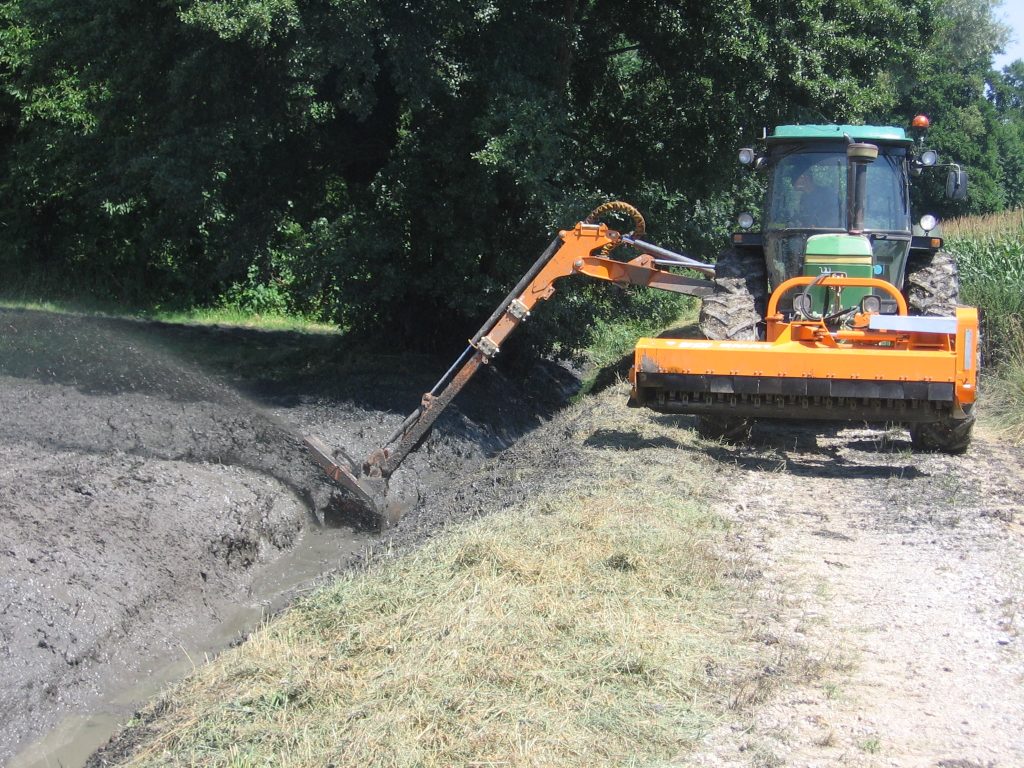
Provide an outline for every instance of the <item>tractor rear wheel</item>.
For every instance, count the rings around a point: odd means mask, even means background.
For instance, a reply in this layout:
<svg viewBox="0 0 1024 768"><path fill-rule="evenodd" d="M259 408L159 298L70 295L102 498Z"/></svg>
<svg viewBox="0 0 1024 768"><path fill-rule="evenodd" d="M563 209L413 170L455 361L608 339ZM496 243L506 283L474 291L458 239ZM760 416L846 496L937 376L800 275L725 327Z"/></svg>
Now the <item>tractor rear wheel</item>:
<svg viewBox="0 0 1024 768"><path fill-rule="evenodd" d="M944 251L911 253L908 258L904 290L910 314L921 316L954 316L959 298L959 275L954 255ZM964 410L966 418L958 419L948 416L938 422L909 425L912 446L917 450L934 451L955 454L963 453L969 447L976 418L972 408L968 406Z"/></svg>
<svg viewBox="0 0 1024 768"><path fill-rule="evenodd" d="M764 316L766 311L768 294L765 258L762 251L728 248L717 258L713 293L703 298L699 319L699 328L706 338L716 340L764 340ZM734 417L703 415L698 417L697 430L701 437L739 442L749 436L752 420Z"/></svg>

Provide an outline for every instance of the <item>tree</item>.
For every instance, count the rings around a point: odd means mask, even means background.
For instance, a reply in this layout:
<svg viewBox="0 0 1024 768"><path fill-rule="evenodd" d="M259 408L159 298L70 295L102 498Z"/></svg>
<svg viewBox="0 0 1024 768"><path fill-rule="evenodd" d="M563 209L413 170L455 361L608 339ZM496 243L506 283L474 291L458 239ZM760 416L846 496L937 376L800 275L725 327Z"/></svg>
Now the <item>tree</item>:
<svg viewBox="0 0 1024 768"><path fill-rule="evenodd" d="M1024 61L1016 60L1000 72L991 73L989 81L989 97L997 117L997 137L998 159L1005 204L1010 208L1024 208Z"/></svg>
<svg viewBox="0 0 1024 768"><path fill-rule="evenodd" d="M257 309L299 310L359 330L441 345L462 337L495 305L553 234L611 196L629 199L650 215L657 240L709 255L720 249L737 205L749 206L757 193L735 165L735 149L770 124L799 121L856 121L938 102L944 110L934 137L948 154L964 151L984 206L999 202L984 174L999 184L994 152L968 144L971 109L983 131L1000 109L983 98L984 35L960 39L954 12L991 12L987 0L759 0L721 4L620 0L570 0L546 4L523 0L441 0L428 4L351 0L14 0L0 15L0 160L8 171L0 189L0 219L9 224L0 255L9 264L74 278L76 285L113 285L121 299L189 303L231 301ZM661 298L580 284L542 312L536 336L571 349L601 315L668 312ZM948 50L963 42L972 55L947 74Z"/></svg>
<svg viewBox="0 0 1024 768"><path fill-rule="evenodd" d="M927 145L939 151L942 162L960 164L970 175L969 197L962 203L947 201L943 194L945 174L931 172L926 174L915 189L917 208L944 216L1000 210L1005 204L996 134L997 115L985 96L993 55L1002 49L1009 30L992 15L998 0L939 0L926 9L930 30L921 53L901 75L899 86L901 96L894 120L906 120L908 116L920 113L927 114L933 123L927 137Z"/></svg>

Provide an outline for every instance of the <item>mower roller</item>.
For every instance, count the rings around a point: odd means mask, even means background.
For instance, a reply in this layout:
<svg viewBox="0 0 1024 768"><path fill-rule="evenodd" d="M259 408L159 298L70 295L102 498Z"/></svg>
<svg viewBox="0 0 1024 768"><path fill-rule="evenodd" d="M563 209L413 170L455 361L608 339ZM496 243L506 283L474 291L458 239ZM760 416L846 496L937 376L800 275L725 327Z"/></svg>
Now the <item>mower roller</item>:
<svg viewBox="0 0 1024 768"><path fill-rule="evenodd" d="M621 285L636 285L700 297L702 339L639 339L634 354L629 405L668 413L697 414L702 434L731 440L744 435L755 418L905 423L917 448L961 453L970 441L977 382L978 315L974 308L956 306L956 263L941 250L942 240L927 229L914 235L909 212L908 178L938 160L897 128L864 126L781 126L766 140L767 153L741 150L741 162L769 174L762 232L739 231L715 264L704 263L647 241L643 216L631 205L616 201L601 206L585 219L558 235L478 331L463 352L386 442L359 463L310 436L305 439L309 450L328 475L386 527L397 523L400 512L388 504L388 479L477 370L498 355L506 339L555 289L556 280L578 274ZM633 218L634 231L624 235L600 220L613 211ZM967 178L958 168L949 174L953 197L961 196ZM825 201L811 186L832 182ZM740 224L749 231L753 217L742 213ZM618 258L629 247L630 258Z"/></svg>

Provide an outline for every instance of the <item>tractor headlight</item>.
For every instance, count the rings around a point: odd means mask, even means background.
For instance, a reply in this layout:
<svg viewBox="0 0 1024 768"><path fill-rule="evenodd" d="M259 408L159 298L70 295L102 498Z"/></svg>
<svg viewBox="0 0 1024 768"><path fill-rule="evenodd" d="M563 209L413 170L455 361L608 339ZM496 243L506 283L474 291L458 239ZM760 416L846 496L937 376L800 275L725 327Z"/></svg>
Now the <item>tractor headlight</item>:
<svg viewBox="0 0 1024 768"><path fill-rule="evenodd" d="M751 228L754 223L754 217L748 212L741 212L737 219L739 227L745 230Z"/></svg>
<svg viewBox="0 0 1024 768"><path fill-rule="evenodd" d="M937 219L934 215L926 214L921 217L919 224L922 230L927 233L934 229L938 223Z"/></svg>
<svg viewBox="0 0 1024 768"><path fill-rule="evenodd" d="M880 313L881 309L881 298L874 295L866 295L861 301L861 311L867 314L876 313Z"/></svg>
<svg viewBox="0 0 1024 768"><path fill-rule="evenodd" d="M741 148L738 154L739 162L743 165L749 165L753 164L756 158L756 154L752 148Z"/></svg>
<svg viewBox="0 0 1024 768"><path fill-rule="evenodd" d="M920 157L921 164L926 167L931 167L936 165L938 161L938 155L936 151L932 150L925 150Z"/></svg>

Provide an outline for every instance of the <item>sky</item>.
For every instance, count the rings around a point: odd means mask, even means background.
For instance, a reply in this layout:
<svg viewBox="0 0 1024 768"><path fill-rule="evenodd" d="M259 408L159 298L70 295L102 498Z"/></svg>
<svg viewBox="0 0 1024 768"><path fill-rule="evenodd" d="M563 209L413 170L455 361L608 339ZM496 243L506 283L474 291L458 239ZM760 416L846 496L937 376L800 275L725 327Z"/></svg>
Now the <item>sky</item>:
<svg viewBox="0 0 1024 768"><path fill-rule="evenodd" d="M996 10L996 15L1011 27L1011 39L1006 46L1006 53L995 56L994 67L1000 69L1017 59L1024 59L1024 0L1003 0L1003 5Z"/></svg>

